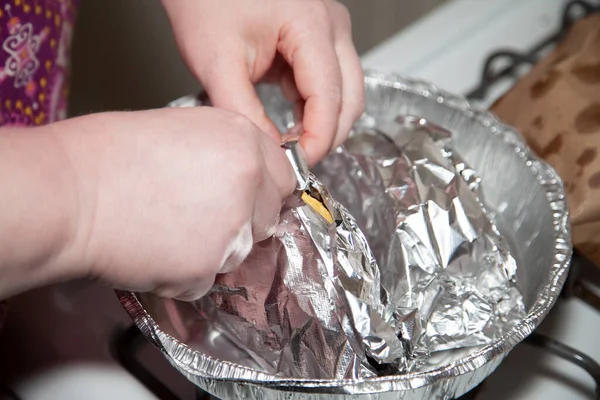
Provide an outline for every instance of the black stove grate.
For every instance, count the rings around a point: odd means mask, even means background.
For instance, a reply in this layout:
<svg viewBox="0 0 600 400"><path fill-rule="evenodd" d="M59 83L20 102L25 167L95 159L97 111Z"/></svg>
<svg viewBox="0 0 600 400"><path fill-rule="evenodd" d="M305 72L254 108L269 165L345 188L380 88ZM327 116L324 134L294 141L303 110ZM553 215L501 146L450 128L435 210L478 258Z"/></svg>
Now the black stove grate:
<svg viewBox="0 0 600 400"><path fill-rule="evenodd" d="M467 98L474 101L479 101L485 99L492 88L497 84L504 79L511 79L515 81L521 77L519 72L522 67L531 67L540 60L547 50L565 37L574 22L596 12L600 12L600 6L591 4L585 1L575 0L566 5L563 12L562 22L559 30L543 40L528 51L522 53L507 49L498 50L488 56L483 68L479 85L466 94Z"/></svg>
<svg viewBox="0 0 600 400"><path fill-rule="evenodd" d="M151 346L134 324L133 325L127 329L122 331L115 335L112 345L113 354L123 367L137 379L160 400L183 400L178 396L144 365L137 357L142 346ZM595 399L600 399L600 365L590 357L564 344L534 332L522 343L537 347L574 364L586 371L594 380L596 384ZM195 400L215 400L213 396L196 387ZM475 400L482 384L456 400ZM5 394L12 400L19 400L13 392Z"/></svg>

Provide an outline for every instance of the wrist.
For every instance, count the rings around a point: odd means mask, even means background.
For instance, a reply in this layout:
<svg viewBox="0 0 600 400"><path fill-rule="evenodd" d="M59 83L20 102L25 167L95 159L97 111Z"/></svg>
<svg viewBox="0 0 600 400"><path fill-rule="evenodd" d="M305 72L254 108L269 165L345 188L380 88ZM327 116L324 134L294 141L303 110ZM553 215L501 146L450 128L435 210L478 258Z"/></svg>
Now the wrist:
<svg viewBox="0 0 600 400"><path fill-rule="evenodd" d="M70 278L91 277L94 260L90 253L90 239L92 235L98 197L98 187L100 179L101 159L105 156L106 142L111 140L109 133L115 129L107 126L112 121L110 113L99 113L72 119L48 126L48 133L57 143L61 154L66 164L64 171L68 178L71 192L70 208L67 212L69 216L68 230L64 233L66 239L63 243L57 260L62 266L62 270L68 274Z"/></svg>
<svg viewBox="0 0 600 400"><path fill-rule="evenodd" d="M0 298L7 297L34 287L78 277L86 274L81 270L71 246L76 229L78 216L78 202L75 176L61 143L51 126L36 128L4 128L0 130L0 203L2 207L0 218Z"/></svg>

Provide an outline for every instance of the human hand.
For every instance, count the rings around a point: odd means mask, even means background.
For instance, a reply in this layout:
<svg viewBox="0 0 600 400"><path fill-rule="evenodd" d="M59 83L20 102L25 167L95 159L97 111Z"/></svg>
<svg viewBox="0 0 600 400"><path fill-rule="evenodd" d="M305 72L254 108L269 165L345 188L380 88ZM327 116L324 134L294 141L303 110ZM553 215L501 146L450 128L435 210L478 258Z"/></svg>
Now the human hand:
<svg viewBox="0 0 600 400"><path fill-rule="evenodd" d="M265 131L277 138L278 132L267 116L254 90L253 84L262 80L279 83L285 96L296 103L297 114L302 123L302 134L300 142L306 153L309 164L313 165L345 140L355 120L361 115L364 105L364 88L362 68L352 41L350 17L344 6L335 0L162 0L173 27L174 34L184 59L207 92L214 106L239 112L249 118Z"/></svg>
<svg viewBox="0 0 600 400"><path fill-rule="evenodd" d="M291 166L282 149L247 119L231 112L212 108L187 108L124 113L103 114L62 122L51 126L63 145L75 172L79 206L78 216L69 251L73 262L83 265L89 275L118 288L155 293L161 296L187 300L198 299L212 286L216 274L230 270L240 264L249 253L253 243L272 236L284 198L293 192L296 182Z"/></svg>

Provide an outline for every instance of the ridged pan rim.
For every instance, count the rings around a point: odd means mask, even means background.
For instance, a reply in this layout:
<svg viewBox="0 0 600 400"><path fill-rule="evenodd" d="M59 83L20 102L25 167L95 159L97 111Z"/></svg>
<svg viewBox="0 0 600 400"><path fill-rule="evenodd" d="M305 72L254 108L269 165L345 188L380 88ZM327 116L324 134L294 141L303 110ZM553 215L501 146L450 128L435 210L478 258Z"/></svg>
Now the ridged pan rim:
<svg viewBox="0 0 600 400"><path fill-rule="evenodd" d="M553 168L536 156L515 129L502 123L488 111L477 109L462 97L450 94L425 81L371 70L365 72L365 83L388 87L425 97L465 114L474 119L493 134L501 136L504 142L514 150L526 165L536 176L553 211L554 241L554 256L546 285L537 298L526 318L493 343L471 354L453 362L429 371L381 377L352 380L318 379L292 379L261 372L233 363L212 358L190 348L162 330L144 308L135 292L117 291L119 299L144 336L167 355L173 365L186 375L230 383L254 385L277 390L313 393L348 394L368 394L415 389L472 372L498 357L502 357L535 330L555 303L566 279L572 253L568 208L562 181Z"/></svg>

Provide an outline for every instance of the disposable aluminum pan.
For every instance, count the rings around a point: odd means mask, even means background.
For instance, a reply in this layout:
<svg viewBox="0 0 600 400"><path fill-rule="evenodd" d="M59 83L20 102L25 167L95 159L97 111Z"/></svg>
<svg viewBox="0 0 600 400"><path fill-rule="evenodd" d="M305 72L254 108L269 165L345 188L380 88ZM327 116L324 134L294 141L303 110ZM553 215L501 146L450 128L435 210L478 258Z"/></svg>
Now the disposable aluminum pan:
<svg viewBox="0 0 600 400"><path fill-rule="evenodd" d="M172 365L191 381L217 397L229 399L322 399L337 398L368 399L451 399L466 393L493 372L511 349L535 329L553 306L565 280L572 251L567 208L562 182L551 167L536 157L524 143L519 134L487 112L475 110L464 99L442 92L430 84L394 75L373 73L366 73L366 113L362 120L383 124L394 120L400 115L422 118L451 132L453 148L481 179L481 189L484 204L507 242L518 265L517 277L527 311L526 317L493 343L476 349L462 349L447 362L441 362L430 370L390 376L350 380L292 379L262 372L242 365L244 354L215 331L195 331L187 337L181 337L177 324L185 324L187 319L173 321L168 310L174 303L148 295L118 292L121 302L146 337L163 352ZM283 132L294 123L291 106L269 86L257 88L268 113ZM184 107L205 104L205 98L189 96L173 102L171 106ZM194 350L194 341L202 341L202 346L213 349L210 355ZM189 312L190 320L195 310L178 304L180 315ZM222 360L240 360L239 364Z"/></svg>

